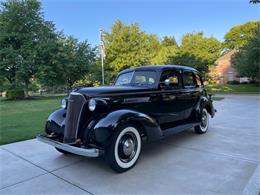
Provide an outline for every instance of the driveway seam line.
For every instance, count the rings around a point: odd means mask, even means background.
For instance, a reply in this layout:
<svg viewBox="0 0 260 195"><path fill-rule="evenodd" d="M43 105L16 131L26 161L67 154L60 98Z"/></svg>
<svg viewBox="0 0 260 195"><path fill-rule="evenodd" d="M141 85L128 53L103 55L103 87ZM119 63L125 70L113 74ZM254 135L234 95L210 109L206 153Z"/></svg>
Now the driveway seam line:
<svg viewBox="0 0 260 195"><path fill-rule="evenodd" d="M45 175L49 173L47 172L45 173L44 173L40 175L35 176L25 180L20 181L14 184L9 185L2 188L0 190L1 191L6 188L12 187L25 182L29 181L34 179Z"/></svg>
<svg viewBox="0 0 260 195"><path fill-rule="evenodd" d="M4 150L23 160L43 170L47 172L41 175L41 176L48 173L56 177L57 178L58 178L69 184L73 185L73 186L78 188L92 195L94 195L94 194L79 186L75 184L74 184L67 180L58 176L50 171L32 162L17 154L13 152L8 150L9 149L3 148L2 149ZM29 179L30 180L25 180L20 183L25 182L31 180ZM17 183L13 185L19 184ZM12 185L8 187L14 186ZM3 189L2 187L1 191Z"/></svg>

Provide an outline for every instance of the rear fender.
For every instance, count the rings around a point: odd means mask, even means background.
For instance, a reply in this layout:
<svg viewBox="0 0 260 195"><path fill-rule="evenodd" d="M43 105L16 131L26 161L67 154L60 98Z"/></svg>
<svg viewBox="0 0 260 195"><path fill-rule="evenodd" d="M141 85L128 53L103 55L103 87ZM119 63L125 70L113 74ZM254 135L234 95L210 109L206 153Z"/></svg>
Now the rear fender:
<svg viewBox="0 0 260 195"><path fill-rule="evenodd" d="M211 116L213 118L215 114L215 110L212 103L212 100L209 100L207 97L203 96L202 96L198 102L197 106L196 107L196 115L195 113L196 122L200 122L202 110L204 108L206 108L208 112Z"/></svg>

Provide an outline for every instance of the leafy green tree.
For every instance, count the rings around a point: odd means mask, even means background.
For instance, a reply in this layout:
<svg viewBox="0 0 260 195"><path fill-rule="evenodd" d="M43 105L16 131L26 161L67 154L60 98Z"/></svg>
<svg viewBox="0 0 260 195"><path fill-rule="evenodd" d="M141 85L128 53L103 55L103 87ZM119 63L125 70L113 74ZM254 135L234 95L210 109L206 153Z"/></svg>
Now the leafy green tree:
<svg viewBox="0 0 260 195"><path fill-rule="evenodd" d="M63 63L64 51L62 38L57 38L57 37L52 39L48 39L43 43L41 45L41 55L39 55L38 59L39 67L37 72L35 76L41 85L41 86L54 88L56 86L61 85L65 85L65 64Z"/></svg>
<svg viewBox="0 0 260 195"><path fill-rule="evenodd" d="M178 48L178 46L176 42L174 37L169 37L165 36L160 43L160 46L155 50L156 54L155 55L151 60L151 64L168 64L170 63L170 59L176 55Z"/></svg>
<svg viewBox="0 0 260 195"><path fill-rule="evenodd" d="M87 41L80 42L76 39L70 36L70 37L64 39L62 55L63 62L64 68L64 73L66 84L69 89L73 86L74 82L83 78L86 73L87 75L89 68L89 66L95 63L96 58L96 54L95 49L91 48Z"/></svg>
<svg viewBox="0 0 260 195"><path fill-rule="evenodd" d="M226 33L224 37L225 40L223 45L224 45L225 48L232 49L238 49L248 43L249 40L255 36L255 33L257 29L260 24L260 21L251 21L244 24L235 26L229 30L230 31Z"/></svg>
<svg viewBox="0 0 260 195"><path fill-rule="evenodd" d="M161 42L161 45L164 46L176 46L177 48L178 45L174 37L165 36L165 38L164 36Z"/></svg>
<svg viewBox="0 0 260 195"><path fill-rule="evenodd" d="M248 2L255 4L260 3L260 0L251 0Z"/></svg>
<svg viewBox="0 0 260 195"><path fill-rule="evenodd" d="M171 63L171 59L175 56L176 56L178 49L178 47L176 46L161 46L160 50L157 53L151 60L151 64L169 64Z"/></svg>
<svg viewBox="0 0 260 195"><path fill-rule="evenodd" d="M221 51L221 43L216 39L212 37L208 38L204 37L202 32L198 32L200 33L189 33L183 36L181 45L177 51L176 55L171 58L171 63L173 64L177 64L190 66L195 68L201 72L202 74L206 75L209 69L209 66L214 64L214 63L219 56Z"/></svg>
<svg viewBox="0 0 260 195"><path fill-rule="evenodd" d="M0 72L11 84L12 88L23 87L25 91L26 96L28 96L28 92L30 81L33 75L37 72L39 64L37 60L40 53L40 45L43 41L49 34L53 34L54 29L54 25L50 22L45 21L42 14L41 9L41 3L36 0L27 0L23 1L15 0L9 0L5 2L1 2L0 19L0 66Z"/></svg>
<svg viewBox="0 0 260 195"><path fill-rule="evenodd" d="M157 49L158 49L160 44L156 36L148 34L140 30L138 23L127 25L123 24L120 20L117 20L112 27L111 32L105 34L105 39L106 57L105 61L107 69L115 71L112 75L116 74L120 71L127 68L139 66L149 64L152 57L154 57Z"/></svg>
<svg viewBox="0 0 260 195"><path fill-rule="evenodd" d="M260 79L260 27L259 27L256 32L254 37L253 37L249 40L247 44L246 44L242 47L232 56L231 63L234 68L238 71L239 75L244 77L248 77L255 81Z"/></svg>

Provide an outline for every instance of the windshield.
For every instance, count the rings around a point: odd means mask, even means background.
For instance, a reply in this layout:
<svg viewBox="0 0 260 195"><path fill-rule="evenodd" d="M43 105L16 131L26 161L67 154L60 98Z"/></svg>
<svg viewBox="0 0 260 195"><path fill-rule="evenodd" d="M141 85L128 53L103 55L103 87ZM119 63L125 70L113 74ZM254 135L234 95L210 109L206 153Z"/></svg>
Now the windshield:
<svg viewBox="0 0 260 195"><path fill-rule="evenodd" d="M124 73L120 75L117 79L115 83L116 86L128 85L141 86L152 86L155 84L156 76L156 72L154 71L132 71L130 72Z"/></svg>

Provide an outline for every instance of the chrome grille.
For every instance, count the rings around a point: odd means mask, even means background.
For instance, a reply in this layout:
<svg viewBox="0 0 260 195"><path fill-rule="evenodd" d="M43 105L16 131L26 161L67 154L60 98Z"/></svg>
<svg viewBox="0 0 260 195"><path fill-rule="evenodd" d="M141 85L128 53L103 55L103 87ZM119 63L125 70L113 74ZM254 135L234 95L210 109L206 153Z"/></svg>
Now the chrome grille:
<svg viewBox="0 0 260 195"><path fill-rule="evenodd" d="M83 107L86 102L86 101L85 97L81 94L74 92L72 92L69 97L68 102L67 115L66 113L65 126L64 137L63 142L66 143L71 143L75 142L77 138L77 134L80 117L82 110Z"/></svg>

